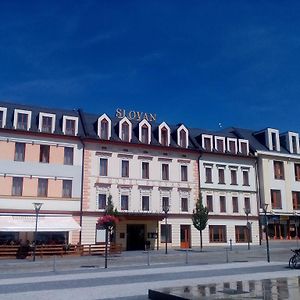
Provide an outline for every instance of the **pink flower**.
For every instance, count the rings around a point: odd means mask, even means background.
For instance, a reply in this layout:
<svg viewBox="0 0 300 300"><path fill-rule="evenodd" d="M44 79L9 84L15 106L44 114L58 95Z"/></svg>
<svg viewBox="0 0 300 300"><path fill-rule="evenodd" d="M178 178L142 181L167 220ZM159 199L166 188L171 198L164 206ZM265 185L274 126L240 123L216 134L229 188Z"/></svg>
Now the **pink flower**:
<svg viewBox="0 0 300 300"><path fill-rule="evenodd" d="M105 228L107 228L115 226L118 221L118 218L112 215L105 215L101 217L100 217L97 222L97 224L103 226Z"/></svg>

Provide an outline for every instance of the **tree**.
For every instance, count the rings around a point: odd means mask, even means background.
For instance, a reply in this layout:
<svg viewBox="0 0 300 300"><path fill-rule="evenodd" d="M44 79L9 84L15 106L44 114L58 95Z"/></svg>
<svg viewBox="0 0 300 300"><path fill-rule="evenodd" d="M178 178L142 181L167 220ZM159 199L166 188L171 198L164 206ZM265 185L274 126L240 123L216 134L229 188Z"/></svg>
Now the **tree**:
<svg viewBox="0 0 300 300"><path fill-rule="evenodd" d="M109 194L107 204L105 210L105 215L109 215L117 217L118 216L118 212L116 207L115 209L112 201L112 196L110 195Z"/></svg>
<svg viewBox="0 0 300 300"><path fill-rule="evenodd" d="M201 252L203 247L202 238L202 231L206 228L208 219L208 215L209 213L207 207L204 207L202 203L202 197L200 193L199 196L199 197L196 203L196 207L193 211L192 220L194 226L200 233L200 246Z"/></svg>

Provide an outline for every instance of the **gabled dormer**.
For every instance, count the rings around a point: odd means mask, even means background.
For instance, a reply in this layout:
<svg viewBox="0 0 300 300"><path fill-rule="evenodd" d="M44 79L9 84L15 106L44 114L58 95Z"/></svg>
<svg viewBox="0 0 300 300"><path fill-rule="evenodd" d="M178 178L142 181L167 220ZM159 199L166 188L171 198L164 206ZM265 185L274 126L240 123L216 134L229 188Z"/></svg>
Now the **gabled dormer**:
<svg viewBox="0 0 300 300"><path fill-rule="evenodd" d="M105 114L103 114L98 118L97 129L97 135L98 135L100 139L107 140L109 140L111 136L111 121L109 117Z"/></svg>
<svg viewBox="0 0 300 300"><path fill-rule="evenodd" d="M266 131L266 146L267 146L269 150L274 151L280 151L280 145L279 132L277 129L267 128Z"/></svg>
<svg viewBox="0 0 300 300"><path fill-rule="evenodd" d="M212 135L202 134L201 138L202 148L206 150L207 151L211 152L213 148L213 137Z"/></svg>
<svg viewBox="0 0 300 300"><path fill-rule="evenodd" d="M145 144L150 144L151 142L151 126L147 120L145 119L139 123L139 141Z"/></svg>
<svg viewBox="0 0 300 300"><path fill-rule="evenodd" d="M280 134L280 139L283 143L283 146L292 154L298 154L300 153L299 140L299 134L294 132L290 132L290 131L281 135Z"/></svg>
<svg viewBox="0 0 300 300"><path fill-rule="evenodd" d="M123 141L127 142L131 142L132 136L132 123L127 119L129 118L125 117L119 122L119 138Z"/></svg>
<svg viewBox="0 0 300 300"><path fill-rule="evenodd" d="M6 125L6 124L7 108L3 107L0 107L0 128L4 128Z"/></svg>
<svg viewBox="0 0 300 300"><path fill-rule="evenodd" d="M170 144L170 129L168 125L164 122L159 125L158 130L159 143L164 146L169 146Z"/></svg>
<svg viewBox="0 0 300 300"><path fill-rule="evenodd" d="M188 143L189 133L187 128L182 124L177 130L177 142L178 146L182 147L183 148L188 148Z"/></svg>
<svg viewBox="0 0 300 300"><path fill-rule="evenodd" d="M32 112L27 110L14 109L14 118L13 125L15 129L28 130L31 128L31 118Z"/></svg>

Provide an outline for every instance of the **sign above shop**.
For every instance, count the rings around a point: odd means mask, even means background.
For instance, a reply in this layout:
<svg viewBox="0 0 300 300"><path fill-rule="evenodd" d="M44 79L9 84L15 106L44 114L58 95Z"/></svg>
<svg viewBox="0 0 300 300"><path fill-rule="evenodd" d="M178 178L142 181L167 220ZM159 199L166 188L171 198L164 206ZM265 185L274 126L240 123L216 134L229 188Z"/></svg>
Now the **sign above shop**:
<svg viewBox="0 0 300 300"><path fill-rule="evenodd" d="M124 109L117 108L115 116L118 118L122 119L122 118L126 117L130 120L140 121L144 119L150 122L155 122L157 118L157 115L153 113L148 113L131 110L129 112Z"/></svg>

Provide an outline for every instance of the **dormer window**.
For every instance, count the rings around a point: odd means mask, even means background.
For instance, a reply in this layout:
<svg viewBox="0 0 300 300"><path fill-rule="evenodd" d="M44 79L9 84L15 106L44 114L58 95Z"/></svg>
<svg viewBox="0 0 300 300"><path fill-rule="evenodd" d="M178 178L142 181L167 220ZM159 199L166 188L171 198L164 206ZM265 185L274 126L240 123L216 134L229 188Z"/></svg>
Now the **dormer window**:
<svg viewBox="0 0 300 300"><path fill-rule="evenodd" d="M76 117L67 116L63 116L63 133L67 135L72 135L74 136L78 134L78 118Z"/></svg>
<svg viewBox="0 0 300 300"><path fill-rule="evenodd" d="M131 136L132 126L130 121L125 117L119 123L119 137L122 141L129 142L131 141Z"/></svg>
<svg viewBox="0 0 300 300"><path fill-rule="evenodd" d="M267 147L272 151L280 151L279 131L275 129L268 128L267 131Z"/></svg>
<svg viewBox="0 0 300 300"><path fill-rule="evenodd" d="M202 135L202 148L203 148L207 151L212 151L212 144L213 144L212 142L213 140L211 135Z"/></svg>
<svg viewBox="0 0 300 300"><path fill-rule="evenodd" d="M290 153L295 154L299 154L300 151L299 146L299 134L297 133L292 132L288 132L287 136L286 134L287 149L288 149Z"/></svg>
<svg viewBox="0 0 300 300"><path fill-rule="evenodd" d="M215 137L215 147L218 152L224 152L225 150L225 138L223 137Z"/></svg>
<svg viewBox="0 0 300 300"><path fill-rule="evenodd" d="M31 119L31 111L30 111L15 109L14 114L14 127L15 129L28 130L30 129Z"/></svg>
<svg viewBox="0 0 300 300"><path fill-rule="evenodd" d="M148 122L147 120L143 120L143 121L139 123L139 139L142 143L149 144L151 141L151 126Z"/></svg>
<svg viewBox="0 0 300 300"><path fill-rule="evenodd" d="M0 108L0 128L4 128L6 124L6 120L7 108L1 107Z"/></svg>
<svg viewBox="0 0 300 300"><path fill-rule="evenodd" d="M239 152L244 155L248 155L249 153L249 145L247 140L239 140Z"/></svg>
<svg viewBox="0 0 300 300"><path fill-rule="evenodd" d="M228 138L227 141L227 148L228 152L232 154L236 154L237 152L237 141L236 139L232 139Z"/></svg>
<svg viewBox="0 0 300 300"><path fill-rule="evenodd" d="M177 130L177 143L180 147L187 148L188 146L188 132L187 128L183 125L181 125Z"/></svg>
<svg viewBox="0 0 300 300"><path fill-rule="evenodd" d="M111 121L109 117L105 114L102 115L102 116L98 118L98 136L101 138L99 139L109 140L111 136Z"/></svg>
<svg viewBox="0 0 300 300"><path fill-rule="evenodd" d="M163 146L169 146L170 142L170 129L166 123L164 122L161 124L160 125L158 129L159 141L159 143Z"/></svg>
<svg viewBox="0 0 300 300"><path fill-rule="evenodd" d="M42 132L49 133L53 133L55 129L55 115L53 114L44 113L40 112L39 117L39 130Z"/></svg>

